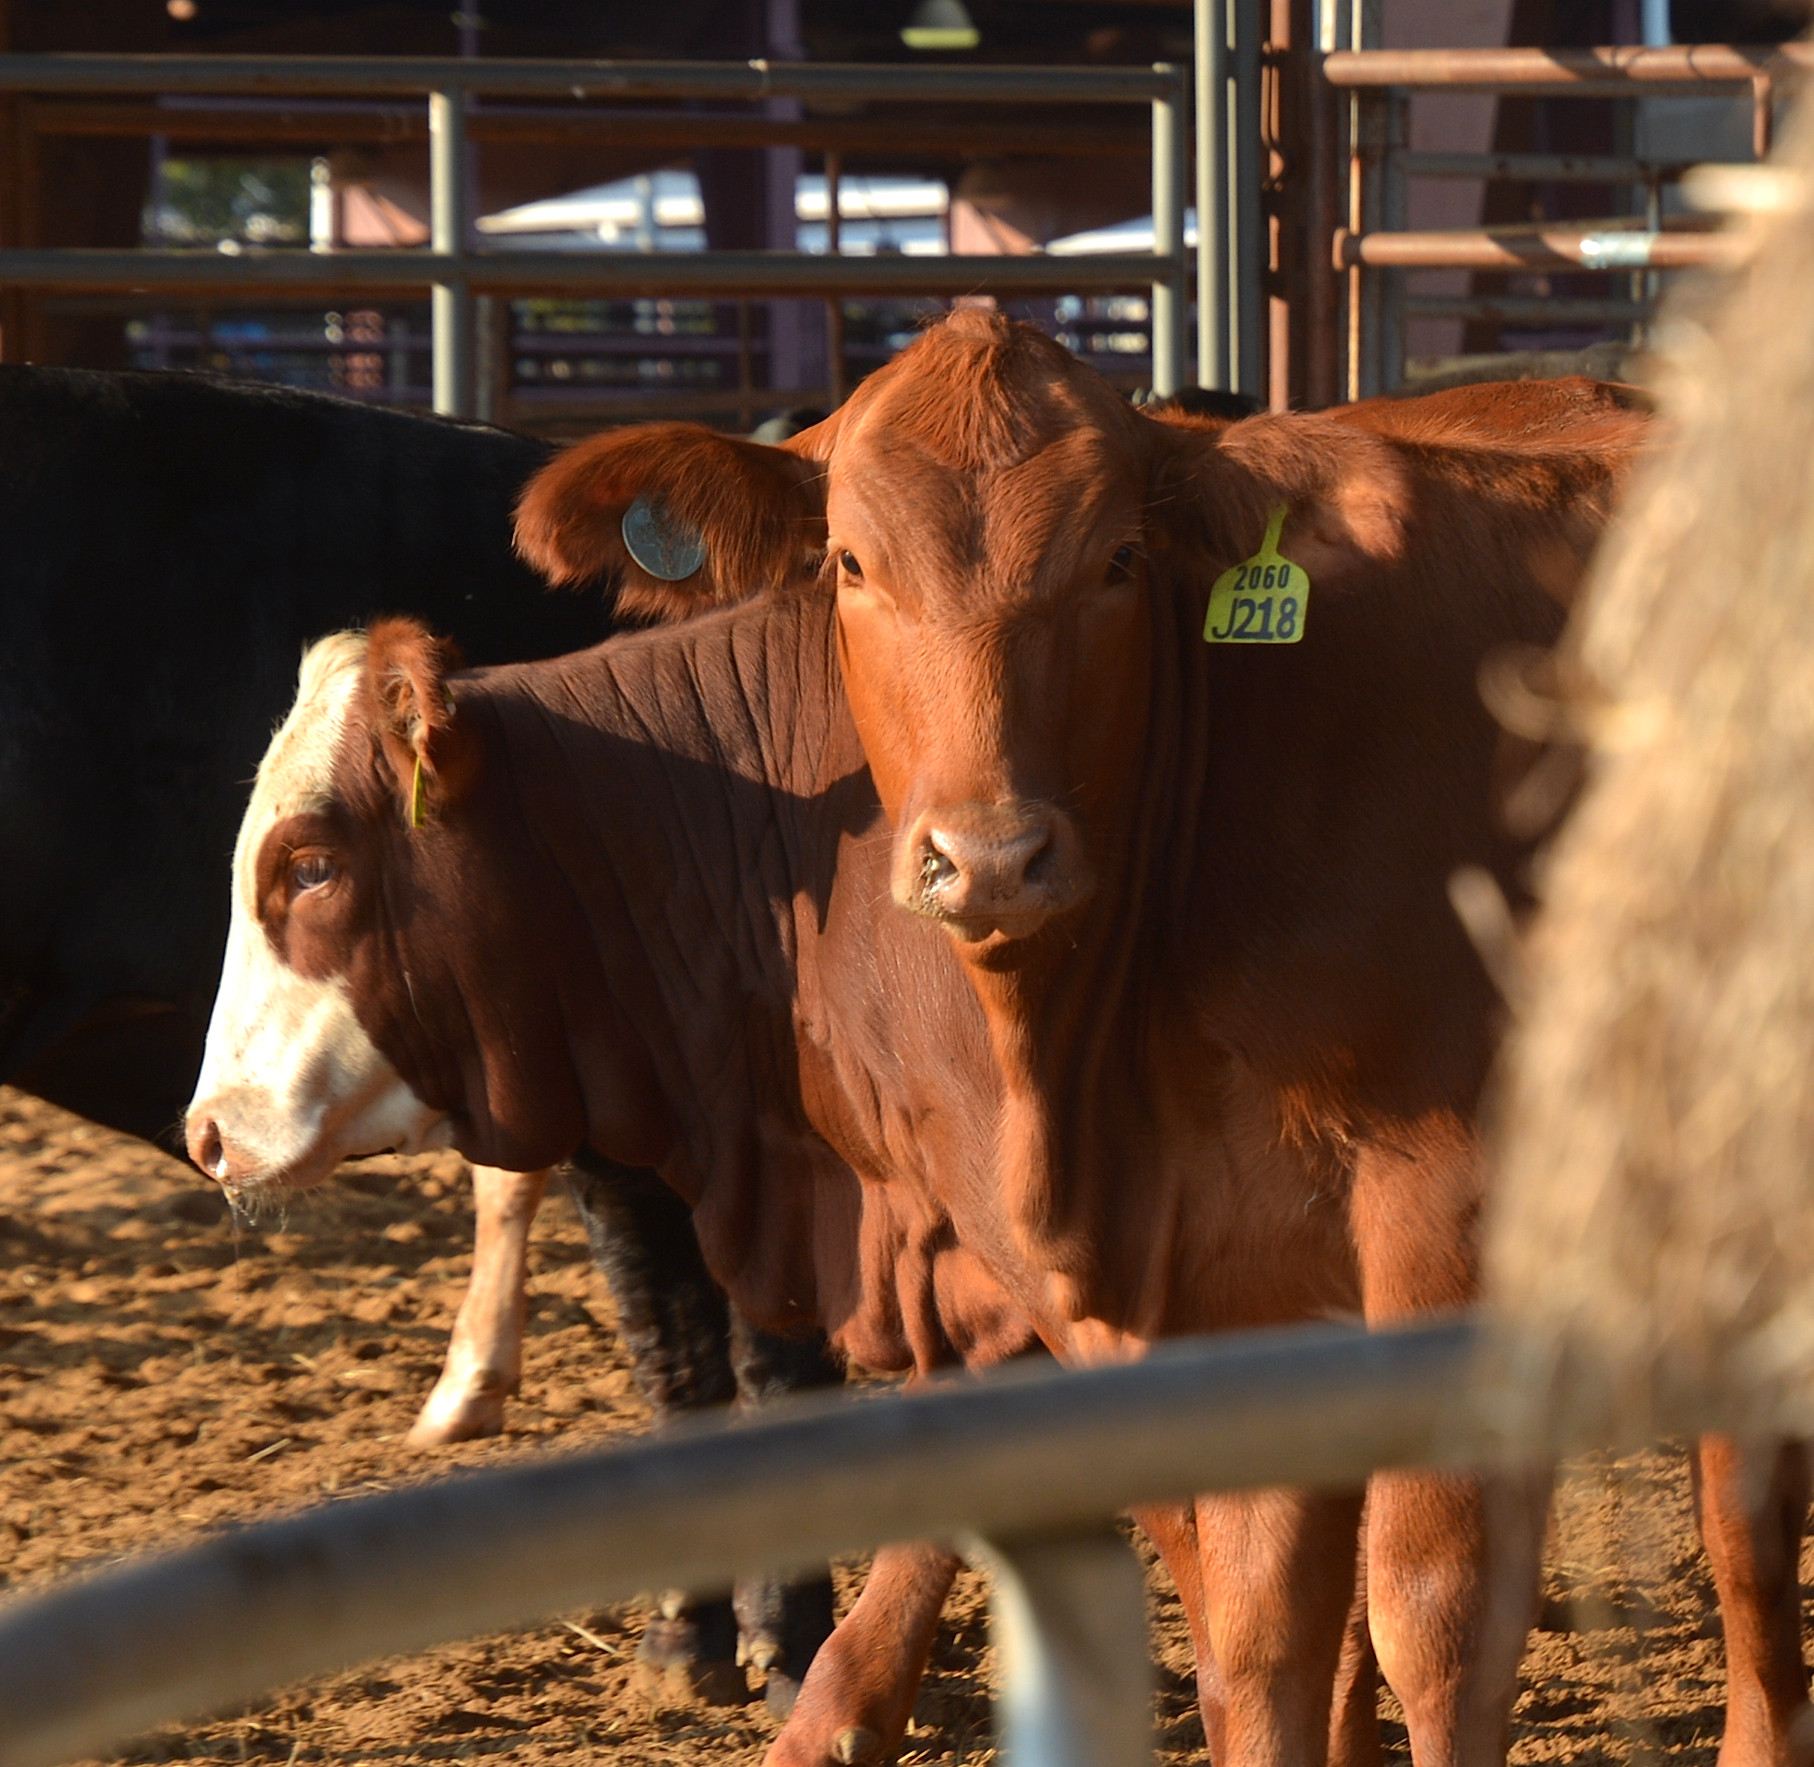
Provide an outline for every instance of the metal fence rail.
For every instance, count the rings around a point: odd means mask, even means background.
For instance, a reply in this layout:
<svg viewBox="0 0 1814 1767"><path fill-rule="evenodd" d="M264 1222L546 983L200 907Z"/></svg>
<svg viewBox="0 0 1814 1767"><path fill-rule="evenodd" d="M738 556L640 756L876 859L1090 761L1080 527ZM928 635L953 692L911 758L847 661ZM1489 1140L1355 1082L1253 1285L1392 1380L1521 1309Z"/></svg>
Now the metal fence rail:
<svg viewBox="0 0 1814 1767"><path fill-rule="evenodd" d="M1187 123L1185 75L1179 68L939 67L756 61L737 63L415 58L69 55L0 55L0 93L427 97L430 158L431 250L386 253L265 250L238 253L0 250L0 287L127 292L156 288L196 293L255 287L264 292L325 287L432 293L434 403L437 411L472 416L476 407L474 293L589 292L678 294L1018 294L1151 288L1154 387L1169 393L1186 380L1187 267L1184 246ZM1150 105L1155 253L1106 257L847 260L794 253L634 254L641 261L475 250L466 100L472 96L580 99L855 100Z"/></svg>
<svg viewBox="0 0 1814 1767"><path fill-rule="evenodd" d="M1392 389L1404 374L1403 320L1412 312L1470 318L1540 317L1527 300L1491 294L1406 299L1401 272L1416 269L1573 269L1628 274L1628 299L1600 302L1601 316L1642 320L1652 309L1658 272L1728 263L1738 248L1732 237L1708 230L1666 229L1661 221L1660 186L1681 177L1682 164L1620 156L1560 156L1552 154L1434 155L1409 151L1408 102L1413 91L1586 98L1727 94L1751 97L1754 154L1761 159L1769 150L1776 94L1814 69L1814 44L1754 48L1724 45L1563 49L1521 48L1385 50L1356 42L1320 57L1317 77L1347 105L1348 222L1332 238L1332 267L1347 280L1349 358L1345 395L1360 398ZM1625 221L1419 232L1405 229L1405 184L1414 175L1626 184L1635 192L1641 215ZM1579 298L1562 304L1582 318L1593 309ZM1338 177L1333 166L1316 175Z"/></svg>
<svg viewBox="0 0 1814 1767"><path fill-rule="evenodd" d="M1464 1386L1477 1336L1467 1320L1378 1333L1315 1326L1165 1344L1137 1365L1066 1372L1042 1366L870 1401L804 1401L756 1422L685 1428L611 1452L553 1459L323 1507L100 1574L0 1608L0 1767L50 1767L163 1722L246 1699L293 1679L661 1586L722 1587L739 1575L909 1538L954 1539L997 1565L996 1637L1005 1669L1000 1721L1016 1767L1127 1767L1150 1758L1149 1684L1138 1565L1105 1519L1133 1503L1276 1483L1356 1485L1377 1467L1466 1461Z"/></svg>

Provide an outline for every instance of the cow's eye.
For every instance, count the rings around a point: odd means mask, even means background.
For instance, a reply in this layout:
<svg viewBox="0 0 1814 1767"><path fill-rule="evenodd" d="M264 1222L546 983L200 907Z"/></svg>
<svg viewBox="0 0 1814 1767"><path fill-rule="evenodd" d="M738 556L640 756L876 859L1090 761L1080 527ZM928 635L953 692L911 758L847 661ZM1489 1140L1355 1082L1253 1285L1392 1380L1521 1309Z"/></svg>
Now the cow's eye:
<svg viewBox="0 0 1814 1767"><path fill-rule="evenodd" d="M1137 556L1135 548L1131 545L1124 545L1115 552L1111 561L1109 574L1112 579L1123 579L1131 577L1134 571Z"/></svg>
<svg viewBox="0 0 1814 1767"><path fill-rule="evenodd" d="M316 852L298 854L292 861L290 875L292 889L298 893L317 889L332 881L337 871L329 855Z"/></svg>
<svg viewBox="0 0 1814 1767"><path fill-rule="evenodd" d="M854 578L861 578L863 574L860 564L852 552L845 550L839 554L839 564L846 574Z"/></svg>

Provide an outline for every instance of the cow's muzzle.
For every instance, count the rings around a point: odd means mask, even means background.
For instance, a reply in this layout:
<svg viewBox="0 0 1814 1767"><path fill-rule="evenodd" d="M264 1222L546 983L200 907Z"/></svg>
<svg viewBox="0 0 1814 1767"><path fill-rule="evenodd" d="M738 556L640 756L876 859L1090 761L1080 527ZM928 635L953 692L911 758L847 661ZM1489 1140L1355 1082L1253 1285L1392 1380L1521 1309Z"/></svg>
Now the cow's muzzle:
<svg viewBox="0 0 1814 1767"><path fill-rule="evenodd" d="M1005 804L969 803L922 812L897 849L892 892L898 904L943 924L963 943L1026 938L1091 895L1094 885L1074 822L1063 811L1046 804L1013 802Z"/></svg>

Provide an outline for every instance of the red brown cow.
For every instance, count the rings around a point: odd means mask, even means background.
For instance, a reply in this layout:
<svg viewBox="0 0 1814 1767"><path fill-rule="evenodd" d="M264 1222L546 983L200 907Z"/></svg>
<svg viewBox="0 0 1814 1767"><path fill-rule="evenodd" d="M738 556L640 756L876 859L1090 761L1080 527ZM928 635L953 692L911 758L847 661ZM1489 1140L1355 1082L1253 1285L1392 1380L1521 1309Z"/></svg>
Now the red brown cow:
<svg viewBox="0 0 1814 1767"><path fill-rule="evenodd" d="M1472 1299L1482 1174L1474 1117L1494 1045L1497 997L1446 900L1456 870L1480 867L1518 901L1527 853L1494 818L1497 734L1478 697L1481 662L1505 644L1550 644L1642 425L1615 400L1519 391L1508 422L1482 418L1468 393L1437 407L1199 427L1146 420L1054 344L988 314L964 314L924 337L793 448L822 471L748 488L736 447L680 430L601 437L555 462L527 492L518 535L532 559L566 581L614 571L648 607L793 579L804 547L824 545L844 684L892 833L890 893L909 915L946 931L981 1009L1002 1091L991 1259L1055 1350L1076 1360L1133 1354L1154 1337L1354 1311L1381 1322ZM1164 1544L1194 1618L1206 1719L1217 1761L1320 1759L1355 1558L1359 1498L1278 1491L1203 1501ZM1397 1473L1374 1480L1367 1505L1367 1609L1372 1638L1422 1763L1501 1756L1522 1625L1491 1625L1486 1493L1473 1480ZM1287 645L1204 644L1210 585L1257 550L1274 513L1283 512L1282 549L1313 585ZM703 539L708 564L679 586L640 578L617 536L625 507L641 495ZM1530 1516L1500 1535L1516 1583L1535 1560Z"/></svg>

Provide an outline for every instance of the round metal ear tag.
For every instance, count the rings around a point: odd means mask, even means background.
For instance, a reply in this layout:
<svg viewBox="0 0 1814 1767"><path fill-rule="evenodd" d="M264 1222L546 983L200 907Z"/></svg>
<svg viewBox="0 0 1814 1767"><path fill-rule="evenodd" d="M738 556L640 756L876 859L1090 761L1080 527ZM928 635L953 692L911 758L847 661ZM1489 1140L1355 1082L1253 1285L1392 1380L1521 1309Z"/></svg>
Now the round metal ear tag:
<svg viewBox="0 0 1814 1767"><path fill-rule="evenodd" d="M707 554L702 535L690 527L669 521L664 511L645 496L639 496L625 511L621 524L622 537L632 560L649 575L663 581L680 581L695 575L705 563Z"/></svg>

